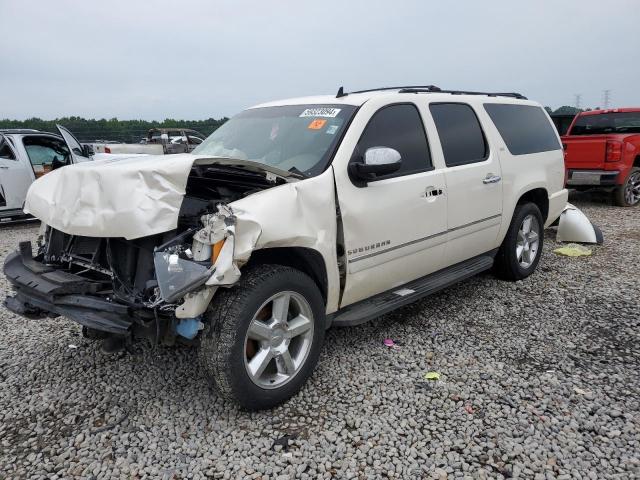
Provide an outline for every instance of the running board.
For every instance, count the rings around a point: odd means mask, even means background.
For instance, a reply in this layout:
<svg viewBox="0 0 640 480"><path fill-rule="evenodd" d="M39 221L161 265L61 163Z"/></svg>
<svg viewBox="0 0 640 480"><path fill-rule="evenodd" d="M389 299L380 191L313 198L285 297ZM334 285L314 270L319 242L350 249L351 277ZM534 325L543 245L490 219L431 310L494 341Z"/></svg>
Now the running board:
<svg viewBox="0 0 640 480"><path fill-rule="evenodd" d="M388 291L379 294L351 305L339 310L328 318L329 325L343 327L359 325L403 306L407 305L461 281L467 279L492 267L497 249L483 255L470 259L408 283Z"/></svg>
<svg viewBox="0 0 640 480"><path fill-rule="evenodd" d="M22 220L28 218L28 215L24 213L22 209L11 209L7 210L0 210L0 222L8 222L18 220Z"/></svg>

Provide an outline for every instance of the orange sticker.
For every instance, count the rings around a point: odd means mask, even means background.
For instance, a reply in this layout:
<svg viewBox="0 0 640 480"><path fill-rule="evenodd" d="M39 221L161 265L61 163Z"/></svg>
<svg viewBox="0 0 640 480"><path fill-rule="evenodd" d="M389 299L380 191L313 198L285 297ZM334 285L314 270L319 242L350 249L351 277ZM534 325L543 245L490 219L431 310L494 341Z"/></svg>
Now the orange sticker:
<svg viewBox="0 0 640 480"><path fill-rule="evenodd" d="M315 119L308 125L308 129L317 130L318 130L322 129L327 122L327 120L323 119Z"/></svg>

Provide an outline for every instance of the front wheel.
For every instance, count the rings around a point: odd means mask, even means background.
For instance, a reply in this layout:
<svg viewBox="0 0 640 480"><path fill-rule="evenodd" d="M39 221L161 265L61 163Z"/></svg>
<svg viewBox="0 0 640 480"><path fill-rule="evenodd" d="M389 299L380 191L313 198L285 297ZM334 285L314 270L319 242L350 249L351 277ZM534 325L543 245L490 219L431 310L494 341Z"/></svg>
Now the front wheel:
<svg viewBox="0 0 640 480"><path fill-rule="evenodd" d="M222 397L232 400L249 410L256 410L274 407L297 393L311 375L317 362L324 337L324 303L318 288L310 277L295 269L277 265L261 265L244 271L238 284L227 290L220 289L214 298L209 317L209 327L201 342L200 355L202 365Z"/></svg>
<svg viewBox="0 0 640 480"><path fill-rule="evenodd" d="M501 278L512 281L524 279L534 272L539 262L542 251L544 236L544 222L539 208L533 203L524 203L516 206L512 220L504 240L495 259L495 268L497 273Z"/></svg>
<svg viewBox="0 0 640 480"><path fill-rule="evenodd" d="M617 205L623 207L632 207L640 204L640 168L636 167L633 167L630 172L624 184L617 187L614 191L614 198Z"/></svg>

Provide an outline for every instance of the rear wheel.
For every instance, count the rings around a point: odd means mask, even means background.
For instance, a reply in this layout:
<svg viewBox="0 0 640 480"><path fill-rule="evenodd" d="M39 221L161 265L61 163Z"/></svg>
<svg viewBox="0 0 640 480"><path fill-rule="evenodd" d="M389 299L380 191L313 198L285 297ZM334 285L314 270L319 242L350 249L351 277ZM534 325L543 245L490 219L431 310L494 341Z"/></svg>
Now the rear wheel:
<svg viewBox="0 0 640 480"><path fill-rule="evenodd" d="M510 226L495 260L495 268L498 275L502 278L513 281L524 279L534 272L539 262L542 251L544 236L544 222L539 209L534 203L524 203L516 206Z"/></svg>
<svg viewBox="0 0 640 480"><path fill-rule="evenodd" d="M614 198L617 205L623 207L632 207L640 204L640 168L636 167L633 167L630 172L624 184L616 187L614 191Z"/></svg>
<svg viewBox="0 0 640 480"><path fill-rule="evenodd" d="M284 402L299 391L313 371L318 359L324 335L324 302L316 284L305 274L292 268L276 265L263 265L248 269L243 274L239 283L231 289L217 291L209 317L209 328L202 340L200 352L201 362L221 396L233 400L245 408L252 410L270 408Z"/></svg>

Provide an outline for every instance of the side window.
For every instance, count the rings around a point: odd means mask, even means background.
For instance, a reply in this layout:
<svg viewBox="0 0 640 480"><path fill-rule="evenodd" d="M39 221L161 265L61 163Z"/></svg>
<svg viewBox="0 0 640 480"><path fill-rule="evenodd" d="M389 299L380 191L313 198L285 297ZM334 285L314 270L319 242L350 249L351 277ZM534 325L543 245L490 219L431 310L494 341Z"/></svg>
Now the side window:
<svg viewBox="0 0 640 480"><path fill-rule="evenodd" d="M488 103L483 105L498 130L507 147L512 155L521 155L555 150L559 150L561 147L555 131L545 112L540 107L529 105L507 104L494 104Z"/></svg>
<svg viewBox="0 0 640 480"><path fill-rule="evenodd" d="M411 104L398 104L384 107L373 115L365 129L356 147L356 155L362 157L368 148L377 147L388 147L397 150L401 156L401 166L399 170L387 176L377 177L379 179L401 176L424 171L432 168L430 153L426 135L420 115L416 107Z"/></svg>
<svg viewBox="0 0 640 480"><path fill-rule="evenodd" d="M12 160L16 160L16 158L11 148L8 144L3 137L0 136L0 158L5 159Z"/></svg>
<svg viewBox="0 0 640 480"><path fill-rule="evenodd" d="M430 105L430 110L436 126L442 147L446 165L450 167L484 161L488 155L488 145L479 122L475 113L469 105L458 103L437 103Z"/></svg>
<svg viewBox="0 0 640 480"><path fill-rule="evenodd" d="M69 164L71 157L65 143L51 137L27 136L23 138L23 144L34 170L36 178L52 170L54 166L54 161L61 164Z"/></svg>

